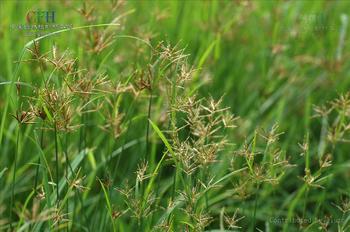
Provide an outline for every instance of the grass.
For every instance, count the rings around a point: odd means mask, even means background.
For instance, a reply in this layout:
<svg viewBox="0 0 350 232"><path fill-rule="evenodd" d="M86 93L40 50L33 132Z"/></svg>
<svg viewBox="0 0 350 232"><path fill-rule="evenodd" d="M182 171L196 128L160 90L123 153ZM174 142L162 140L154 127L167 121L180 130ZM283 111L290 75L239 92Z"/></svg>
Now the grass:
<svg viewBox="0 0 350 232"><path fill-rule="evenodd" d="M6 1L0 1L0 119L0 231L319 231L350 231L349 166L350 92L348 49L349 36L348 13L350 5L347 1L75 1ZM36 17L26 13L38 9L55 11L55 22L44 23L49 25L62 24L70 28L43 29L37 35L26 35L30 30L14 28L17 24L36 24Z"/></svg>

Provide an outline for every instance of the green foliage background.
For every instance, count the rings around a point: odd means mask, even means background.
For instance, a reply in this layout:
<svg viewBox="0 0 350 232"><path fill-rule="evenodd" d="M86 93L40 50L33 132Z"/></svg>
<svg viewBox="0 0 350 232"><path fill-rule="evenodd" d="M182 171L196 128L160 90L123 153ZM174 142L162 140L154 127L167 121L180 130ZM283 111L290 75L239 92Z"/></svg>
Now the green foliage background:
<svg viewBox="0 0 350 232"><path fill-rule="evenodd" d="M61 182L67 181L63 175L65 166L64 151L68 151L72 163L77 162L76 170L80 170L84 183L90 189L79 194L66 195L74 209L69 215L70 222L62 222L58 228L48 222L30 222L29 215L32 210L33 187L37 160L44 153L54 174L54 135L52 130L43 137L47 147L41 152L38 148L39 132L35 123L21 127L21 135L15 169L14 160L18 122L10 115L20 111L21 103L17 101L16 86L13 81L18 81L39 87L43 79L39 66L30 61L18 63L23 47L35 37L25 36L24 30L11 30L10 25L25 24L28 10L49 9L56 11L56 24L71 24L75 27L110 23L120 15L119 26L108 27L118 37L113 37L112 44L101 52L88 51L94 45L86 38L96 32L103 32L106 27L87 28L63 32L40 40L40 50L42 54L51 50L54 44L62 52L68 49L79 64L87 69L104 71L114 81L125 82L135 72L146 72L151 51L141 40L148 41L154 48L160 41L183 50L185 54L189 54L187 62L196 69L194 79L184 86L185 92L198 91L198 97L219 99L223 96L222 106L229 107L233 114L240 117L233 132L227 139L235 145L220 155L220 162L212 166L210 171L217 180L229 173L231 155L243 147L245 139L250 140L256 131L269 130L276 122L283 133L276 143L285 153L293 167L287 170L277 185L264 184L258 188L247 189L250 195L243 199L236 198L233 189L240 179L226 179L218 191L214 190L208 193L210 208L205 208L213 218L211 222L204 230L228 229L223 223L222 210L231 215L239 208L239 215L245 217L237 223L243 230L280 231L317 231L322 229L318 220L326 218L341 219L339 223L331 223L327 226L333 231L349 231L349 214L341 212L337 207L349 194L349 145L347 139L347 131L343 133L342 141L330 142L326 135L339 120L346 126L350 110L345 106L343 114L314 118L314 106L323 105L348 91L350 86L349 71L349 26L346 20L350 11L350 1L127 1L123 4L112 1L18 1L2 0L0 4L0 120L0 230L10 230L9 222L25 230L39 230L46 228L79 231L151 231L167 214L165 209L175 170L170 160L166 160L161 173L151 186L154 191L164 192L164 199L160 199L154 213L141 224L127 212L122 216L115 219L109 218L114 211L123 210L123 200L115 188L122 188L127 179L132 186L135 181L138 164L143 158L149 162L149 173L153 173L167 148L148 120L148 99L146 95L137 101L127 94L118 100L119 111L135 123L124 125L125 131L115 140L112 135L101 130L104 119L102 110L86 118L83 128L69 134L68 139L61 131L59 147ZM305 166L309 165L312 174L317 172L320 158L329 153L332 157L332 166L322 175L321 188L306 186L303 181ZM166 97L155 90L150 120L160 127L161 133L166 133ZM178 231L195 230L180 210L175 210L173 223L169 230ZM276 223L275 219L301 218L313 220L305 226L294 223ZM86 9L94 8L91 21L78 12L85 5ZM10 219L11 185L15 185L14 208ZM306 137L308 142L308 155L301 156L301 145ZM50 193L46 193L46 198L55 198L54 185L49 183ZM30 96L33 90L22 85L21 90L23 95ZM49 184L44 174L40 174L39 185ZM146 143L147 127L150 131L150 148ZM25 49L23 60L31 59L30 53ZM117 155L108 162L108 157L114 150ZM49 207L42 202L39 211L43 211ZM111 185L104 185L100 183L110 181ZM51 69L45 69L46 77ZM15 171L16 183L12 183ZM245 167L243 160L238 166ZM78 144L89 150L78 148Z"/></svg>

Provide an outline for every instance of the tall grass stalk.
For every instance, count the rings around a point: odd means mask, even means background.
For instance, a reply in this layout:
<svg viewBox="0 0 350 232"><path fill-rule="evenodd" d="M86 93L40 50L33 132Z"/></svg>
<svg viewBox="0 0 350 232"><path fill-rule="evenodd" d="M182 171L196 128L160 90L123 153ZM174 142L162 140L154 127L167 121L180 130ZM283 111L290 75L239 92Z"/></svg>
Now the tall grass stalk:
<svg viewBox="0 0 350 232"><path fill-rule="evenodd" d="M257 186L256 191L254 203L253 218L251 231L253 231L251 232L255 231L256 223L256 214L258 202L259 194L260 184L258 183L256 183Z"/></svg>
<svg viewBox="0 0 350 232"><path fill-rule="evenodd" d="M34 190L35 194L36 193L38 184L39 173L40 165L40 157L39 155L37 162L36 170L35 175ZM42 128L40 136L40 146L42 150L44 150L44 146L43 142L44 138L44 131Z"/></svg>
<svg viewBox="0 0 350 232"><path fill-rule="evenodd" d="M144 160L148 155L149 149L149 136L150 122L149 122L151 119L152 102L153 95L152 88L153 87L151 87L149 91L149 96L150 94L149 99L148 106L147 119L146 136L146 151L144 156L143 157ZM152 84L150 85L152 86Z"/></svg>
<svg viewBox="0 0 350 232"><path fill-rule="evenodd" d="M15 186L16 181L17 163L17 158L19 155L19 150L20 136L21 128L19 124L17 129L16 144L16 149L14 155L14 166L12 180L11 194L10 209L10 218L12 221L12 213L14 204ZM10 223L10 229L12 232L12 223Z"/></svg>
<svg viewBox="0 0 350 232"><path fill-rule="evenodd" d="M58 149L58 135L56 122L54 122L54 130L55 148L55 159L56 177L56 198L57 196L56 203L58 209L59 207L59 199L60 201L59 192L59 166Z"/></svg>
<svg viewBox="0 0 350 232"><path fill-rule="evenodd" d="M66 132L65 139L65 144L64 142L65 152L64 150L66 164L65 167L66 177L66 181L68 181L69 175L69 168L71 171L72 176L73 174L73 170L70 164L70 162L68 156L68 150L69 146L68 139L69 134L67 133ZM66 202L66 207L68 218L69 216L69 197L68 195ZM70 189L69 185L67 185L67 191ZM69 224L67 227L67 231L69 231ZM72 224L74 223L73 221Z"/></svg>

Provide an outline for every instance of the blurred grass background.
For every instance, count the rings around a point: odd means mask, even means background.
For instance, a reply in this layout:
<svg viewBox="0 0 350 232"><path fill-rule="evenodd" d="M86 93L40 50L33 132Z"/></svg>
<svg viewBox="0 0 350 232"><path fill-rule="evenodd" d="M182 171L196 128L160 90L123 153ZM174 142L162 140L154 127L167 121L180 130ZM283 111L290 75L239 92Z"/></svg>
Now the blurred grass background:
<svg viewBox="0 0 350 232"><path fill-rule="evenodd" d="M197 78L189 88L194 88L199 85L199 96L212 96L217 99L223 95L223 105L231 107L232 112L241 117L236 137L238 142L247 135L252 135L257 127L270 127L277 122L284 133L280 141L281 145L291 157L292 162L301 166L293 170L294 175L303 176L304 158L298 155L300 149L298 145L309 133L311 153L316 157L320 139L321 123L320 119L311 119L313 105L320 105L349 90L349 43L347 15L350 10L350 1L171 1L127 1L112 10L110 1L12 1L6 0L0 2L0 82L5 83L12 80L16 69L16 63L25 44L34 38L23 35L24 31L10 29L10 24L24 24L26 14L29 9L53 9L56 13L56 23L61 24L71 24L76 27L90 24L76 10L85 6L94 8L94 23L109 23L116 17L126 12L130 12L121 22L121 26L115 29L117 34L134 36L149 41L154 44L162 40L185 49L185 53L190 54L189 63L199 70ZM85 55L84 42L81 29L71 32L58 34L42 41L40 45L41 51L49 51L54 43L62 50L68 48L78 58L79 62L93 66L105 59L103 67L112 78L118 78L123 74L142 65L145 61L144 44L127 38L119 38L106 50L99 54ZM16 93L8 84L0 84L0 93L1 141L0 148L0 171L6 167L9 169L0 180L2 188L0 192L0 205L5 205L10 196L11 173L16 139L15 134L16 122L9 114L16 112ZM37 157L30 154L35 152L36 147L30 139L25 139L19 163L17 193L23 203L31 187L26 182L32 182L34 168L28 163L33 163ZM277 191L277 198L273 198L259 209L257 217L266 222L265 213L275 209L283 211L288 210L289 201L301 180L286 178ZM349 191L348 170L346 175L332 181L323 192L327 196L320 201L316 192L311 202L329 208L338 190ZM124 164L116 175L120 178L127 175L134 175L133 171L138 159L131 154L143 153L145 147L140 145L127 151L128 159L121 159ZM90 147L96 147L101 156L106 156L104 136L100 136L92 118L87 140ZM19 74L21 81L36 84L40 84L38 68L28 63L22 63ZM350 150L348 145L338 145L333 163L349 166L348 156ZM145 131L141 121L129 130L127 139L138 138L138 131ZM93 214L94 209L91 205L87 210L88 215ZM100 220L91 219L91 226ZM125 107L130 103L125 101ZM115 143L114 148L120 147Z"/></svg>

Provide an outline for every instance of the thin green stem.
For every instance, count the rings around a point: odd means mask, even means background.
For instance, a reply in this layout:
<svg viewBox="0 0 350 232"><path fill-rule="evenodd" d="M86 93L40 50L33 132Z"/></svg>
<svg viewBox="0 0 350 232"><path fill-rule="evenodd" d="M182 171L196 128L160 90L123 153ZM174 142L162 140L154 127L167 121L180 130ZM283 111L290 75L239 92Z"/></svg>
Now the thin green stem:
<svg viewBox="0 0 350 232"><path fill-rule="evenodd" d="M38 157L38 159L37 164L35 177L34 190L36 193L38 182L39 173L40 163L40 157ZM44 130L41 130L40 141L40 146L43 151L43 144Z"/></svg>
<svg viewBox="0 0 350 232"><path fill-rule="evenodd" d="M58 145L57 130L57 126L55 121L54 125L54 129L55 143L55 155L56 163L55 161L56 167L56 193L57 197L56 201L57 205L57 208L59 208L59 168L58 151Z"/></svg>
<svg viewBox="0 0 350 232"><path fill-rule="evenodd" d="M207 175L206 177L205 173L209 173L209 169L207 165L205 168L204 166L204 170L205 171L201 170L201 178L204 183L206 183L207 179ZM204 195L205 201L206 210L208 210L208 191L206 191Z"/></svg>
<svg viewBox="0 0 350 232"><path fill-rule="evenodd" d="M145 159L146 157L148 152L149 142L149 133L150 125L149 120L151 119L151 115L152 99L152 89L151 87L150 92L149 102L148 109L147 120L146 137L146 153L144 157Z"/></svg>
<svg viewBox="0 0 350 232"><path fill-rule="evenodd" d="M19 151L20 132L20 125L18 125L17 133L16 144L16 151L14 155L14 167L12 181L11 195L10 210L10 220L12 220L12 213L14 201L14 192L16 179L17 163L17 158ZM12 228L12 222L10 222L10 230L13 231Z"/></svg>
<svg viewBox="0 0 350 232"><path fill-rule="evenodd" d="M74 171L68 156L68 136L67 134L65 140L66 138L65 144L66 150L64 154L65 154L66 163L66 173L68 179L68 172L70 171L72 176L75 175L76 175ZM83 206L83 201L82 197L79 192L80 191L75 189L76 196L77 196L79 201L81 205L82 208ZM75 214L76 205L77 203L76 198L75 196L74 202L74 206L72 220L72 225L74 224ZM85 211L83 211L83 216L86 224L88 221ZM68 198L67 200L67 210L68 208ZM69 213L68 211L67 213ZM69 186L68 187L69 189Z"/></svg>
<svg viewBox="0 0 350 232"><path fill-rule="evenodd" d="M256 191L254 206L253 217L252 230L250 231L254 231L255 230L256 222L256 215L258 200L258 195L260 186L261 185L257 183L257 193Z"/></svg>
<svg viewBox="0 0 350 232"><path fill-rule="evenodd" d="M68 157L68 133L66 133L65 140L65 153L64 151L66 163L65 167L66 169L66 178L68 181L68 173L69 169L68 168L70 165ZM69 198L67 198L67 206L66 204L67 210L67 215L69 215ZM69 226L66 227L67 231L69 231ZM69 190L69 186L67 184L67 191ZM73 175L73 172L72 173Z"/></svg>

